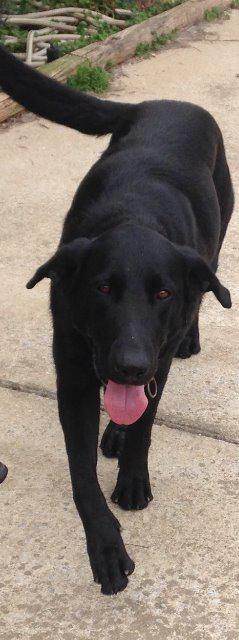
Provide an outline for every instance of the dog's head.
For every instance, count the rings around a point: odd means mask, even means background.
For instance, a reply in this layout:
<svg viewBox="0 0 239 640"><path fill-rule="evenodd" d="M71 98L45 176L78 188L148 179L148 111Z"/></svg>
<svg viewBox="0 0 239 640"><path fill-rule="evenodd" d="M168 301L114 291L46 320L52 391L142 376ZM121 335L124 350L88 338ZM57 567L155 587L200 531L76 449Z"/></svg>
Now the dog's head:
<svg viewBox="0 0 239 640"><path fill-rule="evenodd" d="M172 356L184 334L200 297L205 291L212 291L223 306L229 308L231 304L230 293L221 283L203 259L192 249L175 245L155 231L142 226L125 223L93 240L82 238L62 246L51 259L39 268L26 287L31 288L44 277L50 278L60 287L70 309L74 325L92 344L95 368L99 378L105 381L109 379L119 384L144 385L154 376L161 358L164 359L168 351Z"/></svg>

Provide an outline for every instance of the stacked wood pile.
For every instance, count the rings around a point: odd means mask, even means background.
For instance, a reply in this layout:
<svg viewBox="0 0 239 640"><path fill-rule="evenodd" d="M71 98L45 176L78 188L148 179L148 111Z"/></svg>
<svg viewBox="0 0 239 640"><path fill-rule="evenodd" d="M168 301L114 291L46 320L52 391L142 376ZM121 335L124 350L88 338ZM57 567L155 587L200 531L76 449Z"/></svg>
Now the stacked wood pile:
<svg viewBox="0 0 239 640"><path fill-rule="evenodd" d="M84 36L89 38L96 33L100 24L104 23L110 26L114 26L120 29L124 29L127 25L127 18L131 15L131 11L127 9L115 9L114 13L114 17L100 13L101 12L77 7L63 7L63 8L43 10L19 15L1 15L1 21L3 25L15 27L22 27L27 30L29 29L26 39L26 48L24 52L16 53L17 57L23 60L28 64L34 67L38 67L44 64L47 60L47 50L51 45L52 42L63 42L76 41L80 39L80 35L77 31L77 26L83 23L86 27ZM1 40L6 44L18 44L19 40L17 36L9 35L4 35Z"/></svg>

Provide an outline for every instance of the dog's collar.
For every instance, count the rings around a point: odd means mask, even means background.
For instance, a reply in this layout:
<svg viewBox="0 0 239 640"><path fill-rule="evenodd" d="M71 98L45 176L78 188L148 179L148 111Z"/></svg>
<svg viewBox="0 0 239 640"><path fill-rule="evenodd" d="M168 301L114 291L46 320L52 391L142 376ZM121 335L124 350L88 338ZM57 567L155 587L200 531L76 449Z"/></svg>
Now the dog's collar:
<svg viewBox="0 0 239 640"><path fill-rule="evenodd" d="M156 397L158 389L156 379L153 377L150 381L146 386L147 391L149 396L153 399Z"/></svg>

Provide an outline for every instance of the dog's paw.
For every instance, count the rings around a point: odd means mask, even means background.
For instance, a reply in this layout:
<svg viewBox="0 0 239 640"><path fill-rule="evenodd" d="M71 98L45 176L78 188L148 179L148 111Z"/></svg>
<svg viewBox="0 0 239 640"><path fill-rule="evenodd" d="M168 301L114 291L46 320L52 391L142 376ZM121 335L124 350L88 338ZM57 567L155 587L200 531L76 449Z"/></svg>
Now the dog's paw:
<svg viewBox="0 0 239 640"><path fill-rule="evenodd" d="M111 421L110 421L105 430L101 442L100 447L104 455L109 458L119 458L120 455L123 449L125 437L125 430L123 427L119 427Z"/></svg>
<svg viewBox="0 0 239 640"><path fill-rule="evenodd" d="M128 576L133 573L135 567L134 563L127 553L122 539L117 527L114 526L114 521L110 520L110 526L106 525L105 519L100 522L100 518L96 527L87 532L87 545L93 577L95 582L101 585L101 592L106 595L113 595L125 589L128 583Z"/></svg>
<svg viewBox="0 0 239 640"><path fill-rule="evenodd" d="M141 510L147 507L149 502L153 499L148 472L147 471L140 475L136 473L132 474L123 473L120 469L118 476L116 487L111 497L112 501L117 504L122 508L126 510Z"/></svg>
<svg viewBox="0 0 239 640"><path fill-rule="evenodd" d="M199 353L201 349L199 339L197 336L193 335L187 335L189 336L185 336L184 340L182 342L179 346L178 350L175 357L181 358L184 359L189 358L193 355Z"/></svg>

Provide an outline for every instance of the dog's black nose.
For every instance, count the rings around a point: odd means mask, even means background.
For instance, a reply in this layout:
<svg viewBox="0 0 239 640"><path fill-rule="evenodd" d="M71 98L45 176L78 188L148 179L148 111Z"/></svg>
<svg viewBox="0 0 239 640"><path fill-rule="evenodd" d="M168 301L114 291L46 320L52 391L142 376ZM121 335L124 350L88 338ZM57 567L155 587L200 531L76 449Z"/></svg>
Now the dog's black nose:
<svg viewBox="0 0 239 640"><path fill-rule="evenodd" d="M142 353L133 352L121 353L116 352L111 362L111 367L115 377L119 377L119 382L129 384L135 384L146 383L150 366L148 359L146 354Z"/></svg>
<svg viewBox="0 0 239 640"><path fill-rule="evenodd" d="M142 366L138 367L137 365L133 365L125 366L126 365L120 366L116 365L115 369L116 373L120 373L122 375L126 378L136 377L137 378L141 378L146 373L147 369L148 368L142 368Z"/></svg>

